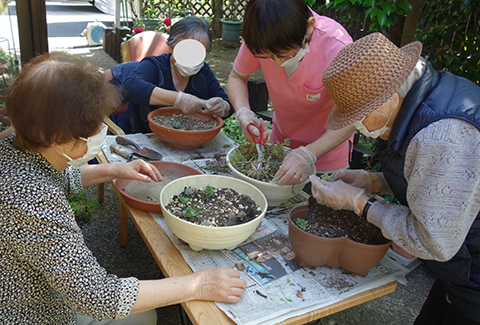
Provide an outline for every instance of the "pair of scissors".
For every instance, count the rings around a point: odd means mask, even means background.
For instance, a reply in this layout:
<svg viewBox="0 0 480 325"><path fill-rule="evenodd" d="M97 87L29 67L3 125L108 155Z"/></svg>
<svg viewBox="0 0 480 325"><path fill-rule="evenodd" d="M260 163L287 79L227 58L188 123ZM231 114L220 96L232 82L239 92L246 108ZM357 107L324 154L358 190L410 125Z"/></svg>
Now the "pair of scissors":
<svg viewBox="0 0 480 325"><path fill-rule="evenodd" d="M264 132L263 127L258 128L254 123L249 123L247 126L247 130L253 139L254 143L255 143L258 154L258 163L256 166L257 170L261 168L263 160L264 160L264 147L267 141L264 137ZM252 126L259 129L260 135L261 136L258 136L254 135L250 129L250 126Z"/></svg>

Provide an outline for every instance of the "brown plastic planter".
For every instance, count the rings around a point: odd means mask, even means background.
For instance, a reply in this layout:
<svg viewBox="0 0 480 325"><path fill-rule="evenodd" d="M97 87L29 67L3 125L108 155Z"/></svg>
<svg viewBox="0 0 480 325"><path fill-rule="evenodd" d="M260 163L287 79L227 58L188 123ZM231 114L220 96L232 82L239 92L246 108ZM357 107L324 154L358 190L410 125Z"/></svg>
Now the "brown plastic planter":
<svg viewBox="0 0 480 325"><path fill-rule="evenodd" d="M292 247L295 253L295 261L298 266L303 267L309 267L326 265L334 267L341 267L350 272L365 277L369 270L379 263L386 253L392 242L380 245L368 245L359 243L346 238L323 238L312 235L298 228L293 220L298 218L307 219L309 210L308 205L302 205L292 209L289 214L289 236Z"/></svg>
<svg viewBox="0 0 480 325"><path fill-rule="evenodd" d="M211 113L196 112L193 116L200 118L212 120L217 122L217 127L209 130L199 131L190 131L173 129L160 125L153 121L153 116L166 115L164 116L183 114L181 115L186 115L179 109L168 107L152 110L148 115L149 126L153 133L169 146L176 149L185 150L191 150L199 148L202 145L212 140L220 131L223 126L223 120L219 117L214 117Z"/></svg>

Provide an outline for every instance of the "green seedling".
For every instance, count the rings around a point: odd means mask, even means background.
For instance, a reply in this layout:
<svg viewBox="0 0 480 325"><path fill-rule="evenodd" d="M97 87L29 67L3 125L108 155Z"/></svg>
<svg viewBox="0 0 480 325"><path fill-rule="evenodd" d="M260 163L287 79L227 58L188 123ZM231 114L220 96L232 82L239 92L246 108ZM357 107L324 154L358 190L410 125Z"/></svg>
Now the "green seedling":
<svg viewBox="0 0 480 325"><path fill-rule="evenodd" d="M322 174L321 179L322 177L322 180L330 182L334 182L333 181L332 177L335 175L335 172L331 173L326 173Z"/></svg>
<svg viewBox="0 0 480 325"><path fill-rule="evenodd" d="M300 218L297 218L295 222L296 225L301 229L305 231L306 230L308 225L308 221Z"/></svg>
<svg viewBox="0 0 480 325"><path fill-rule="evenodd" d="M208 186L204 189L203 193L206 195L212 195L214 192L214 188L210 186Z"/></svg>
<svg viewBox="0 0 480 325"><path fill-rule="evenodd" d="M195 188L189 187L187 187L184 192L186 193L184 194L190 196L192 195L196 192Z"/></svg>
<svg viewBox="0 0 480 325"><path fill-rule="evenodd" d="M243 211L242 211L238 214L238 218L243 221L243 220L246 216L246 213Z"/></svg>
<svg viewBox="0 0 480 325"><path fill-rule="evenodd" d="M180 122L176 121L174 121L173 120L172 125L174 129L179 129L180 127Z"/></svg>
<svg viewBox="0 0 480 325"><path fill-rule="evenodd" d="M182 214L185 218L189 218L197 216L201 213L199 208L194 205L187 207L183 213Z"/></svg>
<svg viewBox="0 0 480 325"><path fill-rule="evenodd" d="M178 202L184 205L186 205L190 200L190 198L187 198L179 196L180 197L177 197Z"/></svg>
<svg viewBox="0 0 480 325"><path fill-rule="evenodd" d="M264 159L261 168L257 168L258 162L258 153L255 144L248 142L243 143L236 148L234 152L230 157L230 161L236 170L249 177L264 182L270 182L274 177L281 165L288 152L285 147L289 145L291 140L286 139L283 143L278 142L273 144L269 144L264 147Z"/></svg>

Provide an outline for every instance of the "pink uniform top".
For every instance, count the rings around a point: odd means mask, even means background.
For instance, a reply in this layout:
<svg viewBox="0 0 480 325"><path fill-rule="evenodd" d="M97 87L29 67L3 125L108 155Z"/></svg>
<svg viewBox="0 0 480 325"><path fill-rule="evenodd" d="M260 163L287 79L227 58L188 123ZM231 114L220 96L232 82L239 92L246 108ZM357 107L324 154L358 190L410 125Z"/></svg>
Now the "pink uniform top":
<svg viewBox="0 0 480 325"><path fill-rule="evenodd" d="M286 138L291 139L291 147L295 148L312 143L323 135L327 128L327 118L334 104L322 81L322 77L327 67L343 47L352 43L352 39L346 30L337 22L327 17L321 16L313 12L315 19L315 28L309 44L309 53L306 54L295 72L289 78L283 67L276 66L272 60L266 59L257 59L248 48L245 43L242 44L234 63L234 70L242 75L250 75L261 67L274 109L272 133L270 138L271 142L282 141ZM347 141L317 160L316 164L317 170L330 170L340 168L349 164L349 141Z"/></svg>

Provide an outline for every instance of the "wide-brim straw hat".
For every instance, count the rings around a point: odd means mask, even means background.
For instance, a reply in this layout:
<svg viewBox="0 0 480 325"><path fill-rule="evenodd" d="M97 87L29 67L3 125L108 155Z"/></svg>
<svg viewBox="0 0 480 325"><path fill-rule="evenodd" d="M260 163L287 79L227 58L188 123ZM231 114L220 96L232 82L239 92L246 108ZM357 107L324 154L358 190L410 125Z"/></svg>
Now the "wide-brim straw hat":
<svg viewBox="0 0 480 325"><path fill-rule="evenodd" d="M399 48L381 33L372 33L343 48L331 63L323 75L323 82L335 104L327 120L328 127L333 130L343 128L373 111L389 100L408 78L420 58L422 47L421 42L416 41Z"/></svg>

